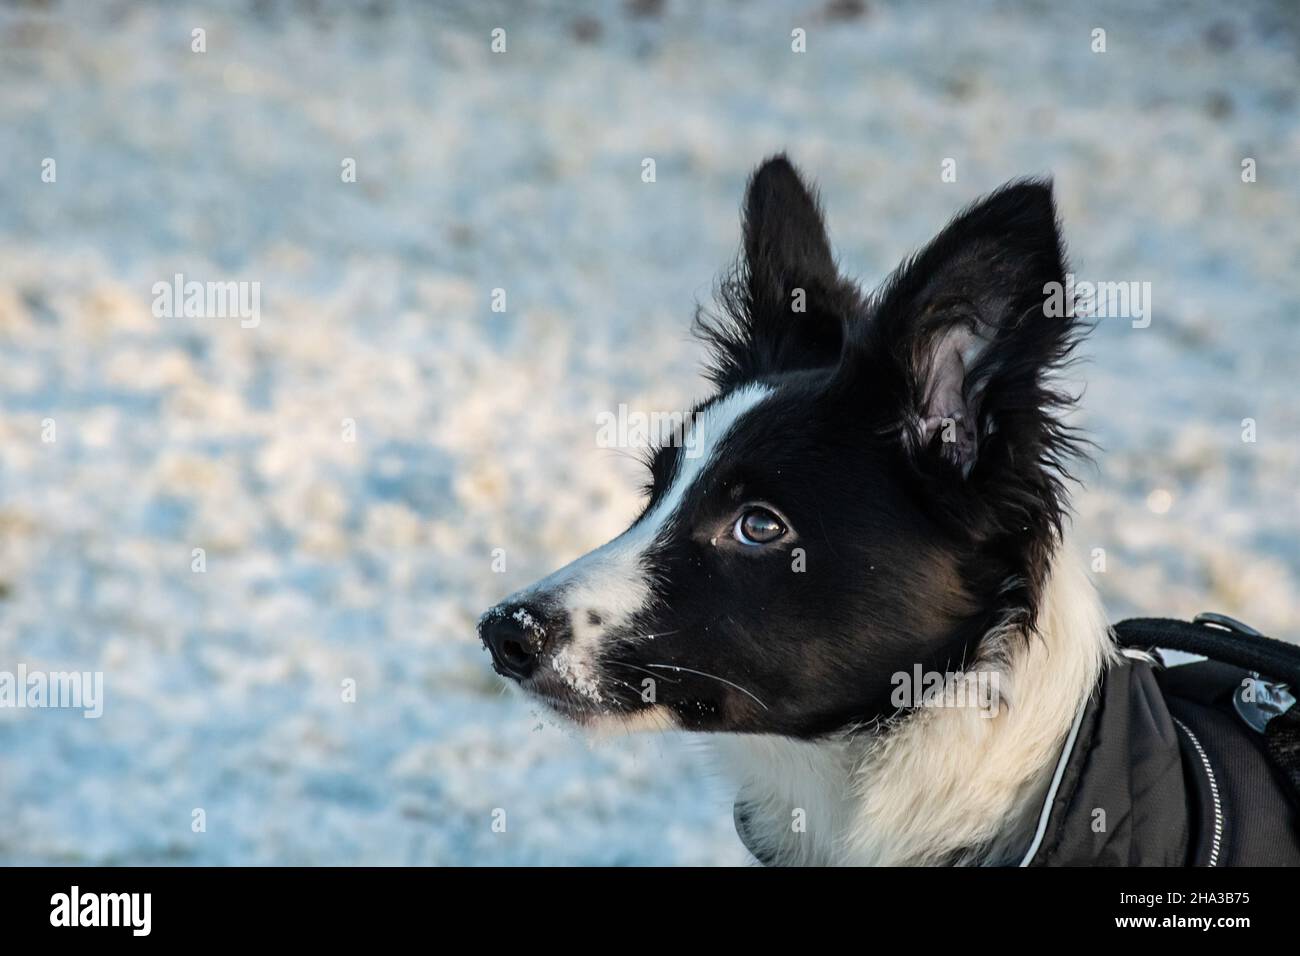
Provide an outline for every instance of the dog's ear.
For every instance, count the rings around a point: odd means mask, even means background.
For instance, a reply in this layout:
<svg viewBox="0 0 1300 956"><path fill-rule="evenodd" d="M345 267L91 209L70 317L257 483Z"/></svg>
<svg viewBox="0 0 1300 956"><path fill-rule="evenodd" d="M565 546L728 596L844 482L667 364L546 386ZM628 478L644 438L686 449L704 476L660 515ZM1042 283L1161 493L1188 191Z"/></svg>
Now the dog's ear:
<svg viewBox="0 0 1300 956"><path fill-rule="evenodd" d="M1081 333L1069 303L1063 303L1065 266L1050 182L1029 180L1011 183L962 212L921 252L901 265L878 295L871 319L863 329L863 347L872 357L872 372L893 407L886 410L917 461L971 478L1016 461L1021 467L1058 466L1069 444L1068 433L1055 414L1071 400L1054 389L1049 374L1067 360Z"/></svg>
<svg viewBox="0 0 1300 956"><path fill-rule="evenodd" d="M722 388L778 372L835 365L843 347L846 322L859 305L856 287L838 276L817 198L783 154L765 161L750 178L743 207L743 254L718 293L726 314L722 318L697 314L697 331L712 345L715 358L709 374Z"/></svg>

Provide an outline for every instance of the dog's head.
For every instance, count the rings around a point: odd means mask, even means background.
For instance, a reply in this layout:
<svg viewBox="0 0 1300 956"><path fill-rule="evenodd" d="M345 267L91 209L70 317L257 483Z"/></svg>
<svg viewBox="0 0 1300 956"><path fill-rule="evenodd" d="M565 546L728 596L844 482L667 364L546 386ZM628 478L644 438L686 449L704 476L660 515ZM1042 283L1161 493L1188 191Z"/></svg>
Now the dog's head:
<svg viewBox="0 0 1300 956"><path fill-rule="evenodd" d="M891 676L920 666L943 673L995 653L987 636L1029 629L1065 508L1062 463L1074 451L1071 433L1057 418L1069 398L1052 388L1047 375L1067 359L1080 333L1068 302L1054 310L1051 282L1063 285L1065 273L1050 184L1031 180L1010 184L964 211L869 298L836 271L818 203L789 162L777 156L754 173L745 199L743 257L721 287L721 313L696 320L715 353L711 376L719 391L688 417L685 433L653 452L646 507L624 534L487 611L478 628L498 670L565 716L587 725L606 722L811 737L891 715Z"/></svg>

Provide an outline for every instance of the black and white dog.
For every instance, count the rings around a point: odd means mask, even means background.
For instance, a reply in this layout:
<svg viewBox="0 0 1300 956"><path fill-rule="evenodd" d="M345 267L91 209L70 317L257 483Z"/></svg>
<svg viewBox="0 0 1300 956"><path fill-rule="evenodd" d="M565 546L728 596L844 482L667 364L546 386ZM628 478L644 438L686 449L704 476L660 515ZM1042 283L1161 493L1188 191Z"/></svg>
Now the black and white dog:
<svg viewBox="0 0 1300 956"><path fill-rule="evenodd" d="M1062 419L1072 400L1052 382L1085 331L1071 310L1045 310L1045 290L1066 281L1063 251L1049 182L1014 181L966 210L870 296L837 271L817 201L787 159L777 156L753 174L743 208L743 258L721 286L722 309L696 321L714 353L710 375L718 390L688 418L690 433L654 451L646 507L624 534L489 610L478 627L497 669L560 714L588 728L676 728L714 732L723 763L737 776L748 844L763 859L781 863L992 864L1018 861L1030 838L1072 722L1116 652L1103 610L1080 561L1062 543L1068 463L1081 442ZM999 678L990 707L899 705L900 677L945 674L947 694L989 673ZM805 814L806 826L791 826L792 807Z"/></svg>

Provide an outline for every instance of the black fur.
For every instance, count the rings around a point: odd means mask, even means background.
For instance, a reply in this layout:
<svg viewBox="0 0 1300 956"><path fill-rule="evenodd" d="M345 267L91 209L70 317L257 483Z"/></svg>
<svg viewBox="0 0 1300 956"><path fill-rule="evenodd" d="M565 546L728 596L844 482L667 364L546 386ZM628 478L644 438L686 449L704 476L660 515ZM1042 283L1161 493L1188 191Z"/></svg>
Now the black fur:
<svg viewBox="0 0 1300 956"><path fill-rule="evenodd" d="M833 261L818 200L804 185L784 155L766 161L749 179L743 213L743 255L718 287L718 299L724 310L719 316L697 310L695 330L713 349L713 362L707 372L722 392L748 381L799 369L827 367L839 359L845 335L845 323L862 311L857 286L841 278ZM805 312L793 312L794 290L803 290Z"/></svg>
<svg viewBox="0 0 1300 956"><path fill-rule="evenodd" d="M1074 399L1051 383L1053 374L1065 368L1088 327L1071 316L1049 317L1044 314L1045 283L1064 283L1067 270L1049 180L1024 180L1008 184L961 213L923 250L902 265L873 299L869 320L858 327L857 355L902 401L894 420L901 429L911 428L924 397L925 343L955 322L973 321L992 336L992 342L968 376L965 387L981 448L965 481L937 450L937 434L924 454L914 456L915 475L934 511L953 535L965 541L967 576L979 594L1002 593L992 614L1032 624L1051 552L1063 529L1068 500L1064 484L1069 460L1082 457L1083 445L1077 432L1061 420Z"/></svg>

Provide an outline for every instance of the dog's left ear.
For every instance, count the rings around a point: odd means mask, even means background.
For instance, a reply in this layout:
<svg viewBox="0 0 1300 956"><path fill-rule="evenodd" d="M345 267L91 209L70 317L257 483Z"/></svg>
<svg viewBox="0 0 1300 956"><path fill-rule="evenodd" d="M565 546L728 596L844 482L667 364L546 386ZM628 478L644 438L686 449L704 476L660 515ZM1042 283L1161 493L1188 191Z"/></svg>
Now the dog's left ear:
<svg viewBox="0 0 1300 956"><path fill-rule="evenodd" d="M873 358L872 372L894 406L886 410L918 461L958 470L964 478L1012 461L1030 469L1040 464L1057 465L1069 439L1052 413L1070 400L1053 389L1046 376L1067 359L1080 334L1071 309L1049 309L1048 303L1062 304L1065 268L1050 182L1031 180L1009 184L961 213L927 247L900 267L882 289L860 343Z"/></svg>
<svg viewBox="0 0 1300 956"><path fill-rule="evenodd" d="M719 297L727 315L719 319L697 315L697 331L713 346L714 356L713 379L724 388L763 376L801 369L833 366L841 356L847 323L861 305L856 286L838 275L817 197L783 154L763 162L749 179L743 209L743 255L721 288Z"/></svg>

